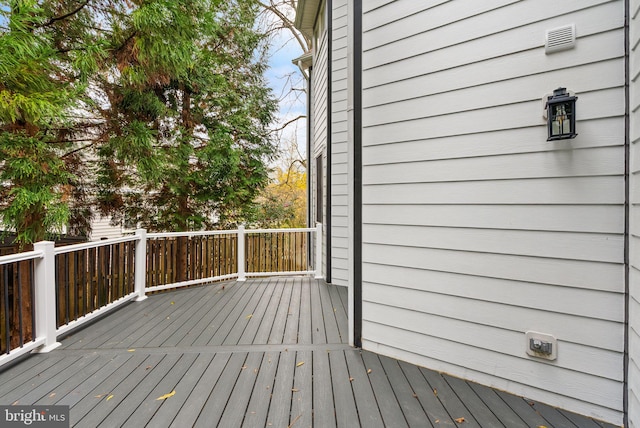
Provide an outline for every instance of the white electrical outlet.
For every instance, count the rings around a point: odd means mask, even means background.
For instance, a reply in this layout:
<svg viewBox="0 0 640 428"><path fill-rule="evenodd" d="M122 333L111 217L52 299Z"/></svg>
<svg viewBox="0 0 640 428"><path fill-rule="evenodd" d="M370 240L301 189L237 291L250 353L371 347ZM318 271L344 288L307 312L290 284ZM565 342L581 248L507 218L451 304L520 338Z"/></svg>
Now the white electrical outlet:
<svg viewBox="0 0 640 428"><path fill-rule="evenodd" d="M557 357L557 347L558 349L557 339L553 336L548 334L531 331L525 332L526 342L526 351L529 356L550 360L555 360Z"/></svg>

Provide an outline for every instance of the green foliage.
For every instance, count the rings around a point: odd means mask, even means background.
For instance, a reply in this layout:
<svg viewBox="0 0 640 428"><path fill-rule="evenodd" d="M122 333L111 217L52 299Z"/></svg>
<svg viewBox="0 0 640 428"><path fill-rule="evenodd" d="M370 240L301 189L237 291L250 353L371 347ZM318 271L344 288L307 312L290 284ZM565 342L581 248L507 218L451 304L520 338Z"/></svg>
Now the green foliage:
<svg viewBox="0 0 640 428"><path fill-rule="evenodd" d="M122 31L134 33L118 62L121 78L115 82L103 82L105 91L114 102L111 114L118 118L119 129L113 129L112 140L121 141L112 148L115 159L103 156L100 171L100 194L102 212L113 216L118 221L135 221L151 230L183 230L232 225L242 220L245 212L258 192L266 185L268 177L265 164L275 151L274 141L269 137L269 130L276 104L262 76L264 64L259 61L262 38L253 28L258 9L255 1L243 0L223 2L188 1L179 3L165 0L146 3L131 15L130 30L123 24ZM154 144L151 149L147 143L153 140ZM119 187L114 187L114 176Z"/></svg>
<svg viewBox="0 0 640 428"><path fill-rule="evenodd" d="M307 226L306 205L307 175L303 169L292 166L285 170L278 168L274 171L273 177L267 188L256 199L248 217L248 222L251 226L261 228L270 228L291 227L295 228Z"/></svg>
<svg viewBox="0 0 640 428"><path fill-rule="evenodd" d="M2 217L5 228L17 231L19 241L25 244L31 243L45 236L46 232L60 232L60 225L65 224L70 216L69 206L65 203L66 191L65 185L71 178L64 162L49 148L47 139L40 135L29 137L23 134L13 134L5 132L0 135L0 162L3 166L0 176L2 182L13 182L13 186L3 188L2 197L4 208Z"/></svg>
<svg viewBox="0 0 640 428"><path fill-rule="evenodd" d="M276 151L268 129L277 106L264 80L264 38L254 29L259 3L255 0L135 0L13 0L0 3L0 161L2 185L0 211L5 227L17 230L20 242L29 243L43 238L48 231L60 230L69 220L72 231L88 232L92 205L118 221L131 220L153 230L182 230L232 224L242 220L253 199L266 184L268 177L266 163Z"/></svg>

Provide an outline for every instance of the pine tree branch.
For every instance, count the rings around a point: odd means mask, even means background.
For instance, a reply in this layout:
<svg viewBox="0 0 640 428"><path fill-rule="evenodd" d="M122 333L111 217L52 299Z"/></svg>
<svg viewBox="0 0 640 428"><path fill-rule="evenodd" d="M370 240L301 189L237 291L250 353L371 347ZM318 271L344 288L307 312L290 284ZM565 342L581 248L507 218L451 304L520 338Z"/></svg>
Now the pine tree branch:
<svg viewBox="0 0 640 428"><path fill-rule="evenodd" d="M67 13L57 17L53 17L51 18L44 24L41 26L48 26L58 21L60 21L68 18L76 14L89 4L90 0L87 0L80 5L80 6L73 10Z"/></svg>

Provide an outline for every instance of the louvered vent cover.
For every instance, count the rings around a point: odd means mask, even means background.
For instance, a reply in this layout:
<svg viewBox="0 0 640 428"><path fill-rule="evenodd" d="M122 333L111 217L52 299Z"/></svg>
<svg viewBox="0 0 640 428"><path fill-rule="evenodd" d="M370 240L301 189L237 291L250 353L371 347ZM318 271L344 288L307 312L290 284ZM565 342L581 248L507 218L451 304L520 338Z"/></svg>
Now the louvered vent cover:
<svg viewBox="0 0 640 428"><path fill-rule="evenodd" d="M546 31L545 53L549 53L574 48L576 41L575 24L565 26L552 29Z"/></svg>

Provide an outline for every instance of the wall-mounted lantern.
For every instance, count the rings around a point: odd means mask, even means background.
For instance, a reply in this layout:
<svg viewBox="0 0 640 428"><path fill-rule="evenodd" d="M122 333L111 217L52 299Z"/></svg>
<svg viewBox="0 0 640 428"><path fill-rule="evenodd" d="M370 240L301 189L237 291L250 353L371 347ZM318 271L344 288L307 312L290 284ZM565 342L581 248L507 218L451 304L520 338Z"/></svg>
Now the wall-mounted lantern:
<svg viewBox="0 0 640 428"><path fill-rule="evenodd" d="M547 141L575 138L577 134L575 122L576 103L577 97L569 94L564 87L554 90L553 95L548 96L546 103L548 131L548 137Z"/></svg>

